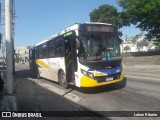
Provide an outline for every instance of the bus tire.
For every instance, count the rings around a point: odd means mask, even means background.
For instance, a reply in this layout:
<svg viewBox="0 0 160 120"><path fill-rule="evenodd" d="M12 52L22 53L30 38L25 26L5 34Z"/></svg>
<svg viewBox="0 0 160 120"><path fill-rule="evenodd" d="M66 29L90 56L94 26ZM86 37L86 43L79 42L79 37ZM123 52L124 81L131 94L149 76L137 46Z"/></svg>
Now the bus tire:
<svg viewBox="0 0 160 120"><path fill-rule="evenodd" d="M60 71L59 73L59 77L58 82L59 80L59 85L63 87L65 89L69 87L69 85L67 81L66 76L64 72L65 71Z"/></svg>
<svg viewBox="0 0 160 120"><path fill-rule="evenodd" d="M118 88L122 88L126 87L127 81L125 76L124 79L118 83L117 82L118 87L117 85Z"/></svg>

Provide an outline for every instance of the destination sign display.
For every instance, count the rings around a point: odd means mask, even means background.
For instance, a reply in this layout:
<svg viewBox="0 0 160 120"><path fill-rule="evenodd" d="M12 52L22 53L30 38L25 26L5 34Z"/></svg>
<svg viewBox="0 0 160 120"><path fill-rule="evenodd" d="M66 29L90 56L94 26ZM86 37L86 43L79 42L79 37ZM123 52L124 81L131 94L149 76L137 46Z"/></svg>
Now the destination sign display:
<svg viewBox="0 0 160 120"><path fill-rule="evenodd" d="M114 26L110 25L100 24L84 24L83 25L82 24L80 28L82 31L91 32L114 32Z"/></svg>

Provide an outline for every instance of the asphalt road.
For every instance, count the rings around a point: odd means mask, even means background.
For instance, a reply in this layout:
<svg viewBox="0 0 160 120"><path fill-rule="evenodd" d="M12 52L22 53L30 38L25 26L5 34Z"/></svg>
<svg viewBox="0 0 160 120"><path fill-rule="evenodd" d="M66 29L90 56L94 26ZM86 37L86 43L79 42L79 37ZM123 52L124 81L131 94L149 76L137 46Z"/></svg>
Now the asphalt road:
<svg viewBox="0 0 160 120"><path fill-rule="evenodd" d="M74 103L75 107L82 109L86 108L87 110L98 111L160 111L160 74L159 76L160 70L160 66L136 66L132 67L126 67L124 68L126 75L125 73L126 79L126 85L125 87L120 85L121 84L115 84L106 86L87 89L80 89L76 87L72 86L71 87L70 89L65 90L63 89L53 82L48 80L42 79L41 78L38 82L37 80L34 81L36 85L40 86L49 90L63 97L64 97ZM16 66L17 71L24 70L28 70L28 67L24 65L20 65L22 66ZM32 79L30 75L29 71L26 71L22 74L25 74L28 78ZM130 119L128 118L120 118L116 117L112 118L111 116L111 119ZM153 119L150 117L148 118L143 118L146 119ZM134 116L133 118L129 118L131 119L135 119ZM154 119L160 119L155 117ZM142 118L137 118L140 119L144 119ZM48 110L47 107L46 110Z"/></svg>

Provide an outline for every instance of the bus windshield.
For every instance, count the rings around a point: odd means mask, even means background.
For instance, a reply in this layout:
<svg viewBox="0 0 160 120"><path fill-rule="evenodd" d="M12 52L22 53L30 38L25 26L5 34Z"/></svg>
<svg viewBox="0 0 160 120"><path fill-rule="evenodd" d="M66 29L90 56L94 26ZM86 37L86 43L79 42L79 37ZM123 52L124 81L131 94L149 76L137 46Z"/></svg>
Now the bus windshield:
<svg viewBox="0 0 160 120"><path fill-rule="evenodd" d="M81 46L79 51L79 55L80 61L96 61L100 60L104 61L108 61L120 59L120 43L118 39L115 35L111 34L107 35L83 35L79 38L81 38Z"/></svg>

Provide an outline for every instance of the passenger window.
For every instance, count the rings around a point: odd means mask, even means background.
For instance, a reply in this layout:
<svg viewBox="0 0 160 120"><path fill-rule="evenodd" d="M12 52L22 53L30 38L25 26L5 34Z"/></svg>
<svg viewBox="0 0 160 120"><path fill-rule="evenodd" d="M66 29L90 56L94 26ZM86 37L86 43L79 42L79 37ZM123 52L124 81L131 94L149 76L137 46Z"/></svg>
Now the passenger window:
<svg viewBox="0 0 160 120"><path fill-rule="evenodd" d="M55 57L55 45L53 40L49 42L49 57Z"/></svg>

